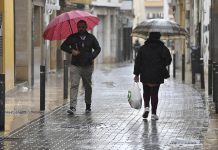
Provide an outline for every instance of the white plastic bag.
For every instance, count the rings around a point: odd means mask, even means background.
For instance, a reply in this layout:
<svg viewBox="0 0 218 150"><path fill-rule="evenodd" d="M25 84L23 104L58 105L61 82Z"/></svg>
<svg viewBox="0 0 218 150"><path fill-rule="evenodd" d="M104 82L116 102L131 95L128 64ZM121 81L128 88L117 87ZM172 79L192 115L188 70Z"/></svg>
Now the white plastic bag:
<svg viewBox="0 0 218 150"><path fill-rule="evenodd" d="M129 88L128 93L128 101L131 107L135 109L140 109L142 105L142 97L140 91L140 89L138 83L136 83L134 82L132 86Z"/></svg>

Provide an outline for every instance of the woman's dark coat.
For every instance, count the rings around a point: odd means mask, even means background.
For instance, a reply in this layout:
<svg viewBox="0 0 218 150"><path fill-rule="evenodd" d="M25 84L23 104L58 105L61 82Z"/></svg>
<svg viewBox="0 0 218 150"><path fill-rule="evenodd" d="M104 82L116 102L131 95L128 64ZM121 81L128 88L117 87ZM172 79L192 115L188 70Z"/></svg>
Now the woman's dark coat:
<svg viewBox="0 0 218 150"><path fill-rule="evenodd" d="M138 54L135 60L134 73L136 76L140 75L140 80L142 83L159 84L163 83L164 81L163 69L168 65L170 65L170 64L172 60L171 55L168 48L164 45L164 43L159 40L147 39L149 40L145 41L144 45L140 47Z"/></svg>

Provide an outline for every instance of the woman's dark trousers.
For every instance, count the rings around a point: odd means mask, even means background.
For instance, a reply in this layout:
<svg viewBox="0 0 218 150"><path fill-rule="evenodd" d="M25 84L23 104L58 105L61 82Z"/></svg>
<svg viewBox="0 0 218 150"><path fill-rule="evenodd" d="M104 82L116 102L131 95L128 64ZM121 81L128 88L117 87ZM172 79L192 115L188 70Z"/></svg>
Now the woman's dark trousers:
<svg viewBox="0 0 218 150"><path fill-rule="evenodd" d="M152 114L156 114L157 107L158 103L158 94L160 85L154 86L152 86L152 87L145 84L143 84L143 90L144 106L145 108L150 106L150 100L151 98L152 113Z"/></svg>

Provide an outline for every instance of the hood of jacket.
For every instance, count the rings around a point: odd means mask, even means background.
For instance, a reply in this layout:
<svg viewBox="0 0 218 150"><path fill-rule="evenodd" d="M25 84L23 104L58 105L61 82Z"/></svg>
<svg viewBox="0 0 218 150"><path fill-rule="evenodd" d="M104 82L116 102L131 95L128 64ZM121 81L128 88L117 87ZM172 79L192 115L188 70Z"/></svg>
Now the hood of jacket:
<svg viewBox="0 0 218 150"><path fill-rule="evenodd" d="M144 44L147 46L151 47L153 49L159 47L164 46L164 43L162 41L155 39L147 39Z"/></svg>

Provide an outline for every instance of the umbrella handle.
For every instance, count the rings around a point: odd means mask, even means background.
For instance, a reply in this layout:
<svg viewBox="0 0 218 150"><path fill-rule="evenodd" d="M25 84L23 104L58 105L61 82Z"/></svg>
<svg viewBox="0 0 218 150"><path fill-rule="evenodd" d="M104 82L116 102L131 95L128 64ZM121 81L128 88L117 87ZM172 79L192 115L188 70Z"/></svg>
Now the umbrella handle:
<svg viewBox="0 0 218 150"><path fill-rule="evenodd" d="M71 33L73 33L72 26L71 28L70 20L68 20L69 25L70 27Z"/></svg>
<svg viewBox="0 0 218 150"><path fill-rule="evenodd" d="M76 42L75 44L76 50L78 50L78 46Z"/></svg>

